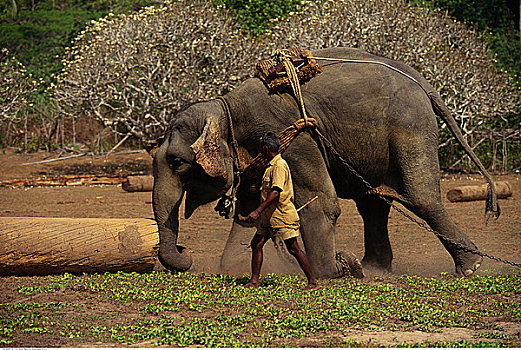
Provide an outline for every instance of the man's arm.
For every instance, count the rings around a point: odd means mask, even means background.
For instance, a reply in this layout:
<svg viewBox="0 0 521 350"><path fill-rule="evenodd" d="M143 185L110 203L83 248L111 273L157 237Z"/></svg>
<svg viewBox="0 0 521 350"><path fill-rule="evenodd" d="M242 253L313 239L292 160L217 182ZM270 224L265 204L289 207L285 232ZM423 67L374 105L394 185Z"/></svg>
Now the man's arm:
<svg viewBox="0 0 521 350"><path fill-rule="evenodd" d="M251 223L254 222L259 218L262 211L273 203L277 201L278 201L280 194L280 190L277 188L268 193L268 195L265 201L260 204L258 208L257 208L248 215L245 220L246 221Z"/></svg>

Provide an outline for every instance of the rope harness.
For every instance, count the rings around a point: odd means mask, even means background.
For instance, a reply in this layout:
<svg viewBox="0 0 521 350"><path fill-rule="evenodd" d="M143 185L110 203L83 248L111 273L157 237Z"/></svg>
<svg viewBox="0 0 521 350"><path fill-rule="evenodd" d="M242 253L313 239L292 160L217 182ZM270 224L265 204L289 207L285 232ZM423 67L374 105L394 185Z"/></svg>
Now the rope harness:
<svg viewBox="0 0 521 350"><path fill-rule="evenodd" d="M400 214L420 227L434 234L441 240L455 248L473 254L516 267L521 268L521 264L513 262L487 254L466 246L459 242L453 240L426 225L401 209L373 186L346 160L340 154L326 137L319 131L316 119L308 117L306 111L301 91L297 70L292 62L287 50L277 50L273 57L284 65L294 96L297 101L300 113L302 117L281 132L279 136L281 143L278 153L283 153L301 131L308 130L322 140L326 146L355 177L373 194L377 196ZM232 156L237 180L233 186L231 197L228 197L232 206L235 199L236 192L241 182L250 182L257 178L266 168L269 161L260 154L256 156L252 162L244 170L240 169L238 146L235 138L229 106L224 98L219 97L224 106L229 125L232 148ZM376 64L382 65L403 75L420 86L428 96L429 93L418 80L406 73L384 62L367 60L351 59L343 59L320 57L313 57L314 59L341 62ZM350 265L341 253L336 253L336 259L340 263L343 274L349 273Z"/></svg>

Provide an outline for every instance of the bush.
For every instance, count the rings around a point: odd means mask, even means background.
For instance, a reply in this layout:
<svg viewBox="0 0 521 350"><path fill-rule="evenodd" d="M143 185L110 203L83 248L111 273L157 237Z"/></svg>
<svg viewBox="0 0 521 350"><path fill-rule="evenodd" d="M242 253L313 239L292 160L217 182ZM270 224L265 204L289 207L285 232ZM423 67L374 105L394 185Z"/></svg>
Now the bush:
<svg viewBox="0 0 521 350"><path fill-rule="evenodd" d="M410 2L423 6L436 7L441 8L449 12L451 16L462 22L471 23L476 26L479 31L484 32L492 52L496 55L498 66L510 72L517 82L521 85L521 46L519 34L515 24L516 18L515 13L519 12L518 2L503 0L490 0L486 1L476 0L414 0Z"/></svg>
<svg viewBox="0 0 521 350"><path fill-rule="evenodd" d="M0 146L6 146L11 140L12 134L23 128L25 136L27 133L27 117L33 105L29 102L31 99L31 95L38 90L39 84L20 62L10 55L9 51L5 48L0 51ZM27 139L25 138L24 144L27 144Z"/></svg>
<svg viewBox="0 0 521 350"><path fill-rule="evenodd" d="M174 1L160 8L149 7L130 15L111 15L96 22L77 37L72 48L66 52L64 62L65 70L58 78L58 84L50 90L63 111L68 117L88 116L97 120L115 132L123 135L129 133L138 138L153 139L164 133L168 118L183 105L193 100L213 98L233 88L238 81L243 80L251 68L246 53L254 51L251 40L242 35L229 16L205 1Z"/></svg>
<svg viewBox="0 0 521 350"><path fill-rule="evenodd" d="M514 89L505 73L496 69L486 43L475 30L455 21L442 12L410 6L405 0L374 0L328 1L307 4L307 8L302 14L293 14L272 23L272 29L264 36L254 37L244 33L222 7L217 8L201 0L186 0L177 2L169 2L159 8L147 8L131 15L110 16L94 23L75 40L73 48L67 52L64 62L65 69L51 93L68 117L88 116L101 122L117 133L124 134L130 133L139 138L152 139L165 132L169 119L184 103L215 97L228 91L253 74L254 65L278 49L298 45L311 49L336 46L358 47L373 53L406 62L421 72L440 92L465 134L476 136L504 114L514 111L519 104L519 90ZM449 158L446 164L451 164L460 156L449 151L454 139L441 124L442 140L441 149Z"/></svg>

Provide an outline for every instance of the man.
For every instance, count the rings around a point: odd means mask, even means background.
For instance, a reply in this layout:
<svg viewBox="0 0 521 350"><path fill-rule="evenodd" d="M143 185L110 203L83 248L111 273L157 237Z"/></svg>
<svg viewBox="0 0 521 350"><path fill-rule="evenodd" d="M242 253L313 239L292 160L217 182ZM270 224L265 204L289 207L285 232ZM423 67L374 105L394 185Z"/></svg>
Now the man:
<svg viewBox="0 0 521 350"><path fill-rule="evenodd" d="M261 152L270 162L263 176L261 187L261 203L258 208L251 212L245 220L249 222L255 222L260 216L260 225L251 242L252 252L252 259L251 263L252 273L251 280L245 287L259 288L259 279L263 258L263 246L270 238L276 243L283 241L291 255L295 257L308 279L308 284L303 289L318 289L318 283L312 272L306 253L299 247L297 240L299 233L299 218L293 200L294 195L291 177L288 165L278 152L280 145L280 140L276 134L268 131L261 139Z"/></svg>

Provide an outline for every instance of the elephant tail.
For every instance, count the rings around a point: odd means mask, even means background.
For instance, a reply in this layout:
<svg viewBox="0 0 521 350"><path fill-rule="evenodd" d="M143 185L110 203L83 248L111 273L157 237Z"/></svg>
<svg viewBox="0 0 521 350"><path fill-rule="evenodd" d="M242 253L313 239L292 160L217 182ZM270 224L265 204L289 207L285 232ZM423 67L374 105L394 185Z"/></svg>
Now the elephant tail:
<svg viewBox="0 0 521 350"><path fill-rule="evenodd" d="M497 199L497 195L495 185L491 176L464 138L456 122L451 113L437 92L431 90L428 94L432 104L435 114L441 117L458 142L463 148L467 154L482 173L488 183L488 194L486 204L485 213L487 216L487 222L491 215L497 219L500 215L500 208Z"/></svg>

